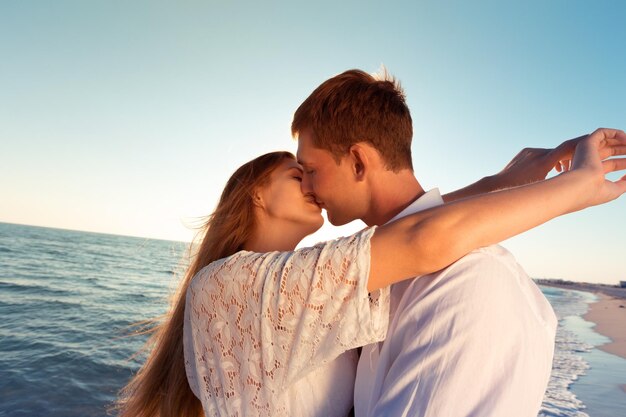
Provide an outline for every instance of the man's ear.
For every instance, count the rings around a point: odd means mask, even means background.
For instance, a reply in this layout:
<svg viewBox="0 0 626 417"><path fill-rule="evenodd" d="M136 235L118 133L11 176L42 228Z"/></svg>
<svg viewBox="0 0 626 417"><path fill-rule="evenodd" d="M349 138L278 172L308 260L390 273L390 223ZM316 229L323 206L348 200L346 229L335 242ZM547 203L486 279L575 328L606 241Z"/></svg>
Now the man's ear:
<svg viewBox="0 0 626 417"><path fill-rule="evenodd" d="M357 143L352 145L349 151L350 161L352 165L352 171L357 181L364 180L366 171L370 168L370 163L369 156L365 147L362 146Z"/></svg>

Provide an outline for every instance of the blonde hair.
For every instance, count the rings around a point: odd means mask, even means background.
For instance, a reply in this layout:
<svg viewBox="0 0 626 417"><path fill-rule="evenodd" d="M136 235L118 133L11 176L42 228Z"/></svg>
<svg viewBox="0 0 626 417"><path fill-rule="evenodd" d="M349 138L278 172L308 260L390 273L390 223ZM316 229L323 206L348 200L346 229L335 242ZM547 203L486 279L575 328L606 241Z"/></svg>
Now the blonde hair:
<svg viewBox="0 0 626 417"><path fill-rule="evenodd" d="M186 375L184 359L183 340L184 310L187 290L194 276L203 268L215 260L229 256L241 250L254 231L255 225L255 217L253 199L254 191L268 182L272 172L286 159L296 159L290 152L273 152L261 156L241 166L229 179L223 191L215 211L209 217L197 235L198 244L190 246L190 254L194 246L198 248L173 298L170 310L164 317L154 321L155 325L148 331L151 335L145 346L150 352L143 366L121 391L115 407L121 417L198 417L203 415L202 405L189 386Z"/></svg>

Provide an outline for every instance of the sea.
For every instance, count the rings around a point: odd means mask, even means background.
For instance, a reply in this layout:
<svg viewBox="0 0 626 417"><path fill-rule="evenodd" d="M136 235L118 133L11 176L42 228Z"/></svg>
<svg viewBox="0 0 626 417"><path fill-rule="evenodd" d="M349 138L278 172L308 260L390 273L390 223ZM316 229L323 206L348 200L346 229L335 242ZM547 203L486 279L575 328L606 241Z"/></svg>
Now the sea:
<svg viewBox="0 0 626 417"><path fill-rule="evenodd" d="M142 355L136 355L145 342L145 336L132 334L133 324L159 316L166 311L169 299L184 268L187 243L0 223L0 417L80 417L116 415L110 408L118 392L141 365ZM626 360L596 349L609 339L594 332L593 325L581 317L596 297L590 293L543 287L542 291L550 301L559 319L552 375L539 416L598 417L626 416Z"/></svg>

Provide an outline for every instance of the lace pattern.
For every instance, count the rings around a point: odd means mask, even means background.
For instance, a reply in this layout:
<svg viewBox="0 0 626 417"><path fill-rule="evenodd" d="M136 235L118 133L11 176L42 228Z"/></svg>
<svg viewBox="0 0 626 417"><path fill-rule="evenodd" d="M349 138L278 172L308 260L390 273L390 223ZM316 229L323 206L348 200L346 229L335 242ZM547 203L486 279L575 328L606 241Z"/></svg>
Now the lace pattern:
<svg viewBox="0 0 626 417"><path fill-rule="evenodd" d="M195 276L187 294L184 333L186 370L190 386L201 401L207 416L297 415L299 410L289 410L285 397L294 383L320 366L329 362L347 350L384 339L388 323L389 289L381 290L370 296L366 287L369 270L370 250L369 241L375 229L370 228L354 235L292 252L253 253L244 251L209 265Z"/></svg>

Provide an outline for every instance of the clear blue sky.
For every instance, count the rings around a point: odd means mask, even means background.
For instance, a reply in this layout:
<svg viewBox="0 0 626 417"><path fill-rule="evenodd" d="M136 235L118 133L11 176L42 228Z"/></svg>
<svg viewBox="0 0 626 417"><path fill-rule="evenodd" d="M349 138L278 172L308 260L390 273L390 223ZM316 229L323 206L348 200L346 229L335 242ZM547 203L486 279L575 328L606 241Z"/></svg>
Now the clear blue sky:
<svg viewBox="0 0 626 417"><path fill-rule="evenodd" d="M0 221L171 239L189 239L192 234L184 225L212 210L226 178L241 163L265 151L296 148L289 131L291 118L298 105L322 80L352 67L374 72L382 63L402 81L413 114L415 135L413 148L416 174L426 188L438 186L445 193L500 169L524 146L548 147L601 126L626 128L626 5L618 1L593 1L459 2L413 1L398 2L336 1L295 2L155 1L28 1L0 2ZM608 282L626 279L626 197L607 205L559 219L506 243L532 276ZM333 235L331 227L310 240L320 240ZM340 231L357 229L357 224Z"/></svg>

